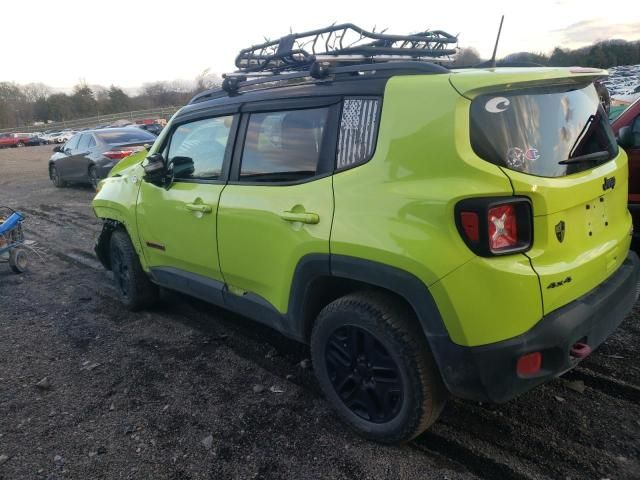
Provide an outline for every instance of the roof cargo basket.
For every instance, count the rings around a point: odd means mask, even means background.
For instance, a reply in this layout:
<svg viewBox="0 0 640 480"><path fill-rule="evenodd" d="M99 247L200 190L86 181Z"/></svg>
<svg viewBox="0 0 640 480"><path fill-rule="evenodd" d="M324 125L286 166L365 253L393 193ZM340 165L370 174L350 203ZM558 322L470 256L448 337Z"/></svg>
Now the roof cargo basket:
<svg viewBox="0 0 640 480"><path fill-rule="evenodd" d="M416 60L438 63L448 63L456 53L457 37L440 30L426 31L409 35L395 35L367 31L352 24L348 23L302 33L293 33L276 40L270 41L241 50L235 61L238 71L226 76L258 76L254 74L273 75L279 73L309 69L316 63L351 65L380 62Z"/></svg>

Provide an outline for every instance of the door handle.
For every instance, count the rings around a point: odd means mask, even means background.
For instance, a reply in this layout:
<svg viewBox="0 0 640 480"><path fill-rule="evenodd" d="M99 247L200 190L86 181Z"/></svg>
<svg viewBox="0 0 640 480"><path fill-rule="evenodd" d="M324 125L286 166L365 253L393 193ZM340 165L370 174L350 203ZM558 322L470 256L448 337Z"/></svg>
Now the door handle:
<svg viewBox="0 0 640 480"><path fill-rule="evenodd" d="M280 214L280 216L283 220L291 222L299 222L307 224L315 224L319 223L320 219L319 215L314 213L308 213L306 212L300 213L288 211L285 211Z"/></svg>
<svg viewBox="0 0 640 480"><path fill-rule="evenodd" d="M191 204L191 203L185 205L187 209L187 210L195 212L207 213L211 213L213 209L211 205L203 204Z"/></svg>

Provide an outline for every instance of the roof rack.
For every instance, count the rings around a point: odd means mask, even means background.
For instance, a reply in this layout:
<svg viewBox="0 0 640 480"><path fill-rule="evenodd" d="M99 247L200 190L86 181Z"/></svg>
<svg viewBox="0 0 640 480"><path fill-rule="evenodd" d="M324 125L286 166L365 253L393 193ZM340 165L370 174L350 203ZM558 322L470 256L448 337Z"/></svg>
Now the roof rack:
<svg viewBox="0 0 640 480"><path fill-rule="evenodd" d="M265 73L274 74L311 67L314 63L345 64L356 64L404 60L420 60L438 63L452 61L450 57L457 53L457 49L448 46L458 43L457 37L440 30L426 31L409 35L395 35L367 31L350 23L346 23L306 32L287 35L279 39L270 41L241 50L235 61L238 71L228 76L256 73Z"/></svg>
<svg viewBox="0 0 640 480"><path fill-rule="evenodd" d="M385 63L352 65L342 66L323 70L319 73L314 71L318 64L314 64L311 69L279 73L264 72L259 74L226 74L221 88L216 88L199 93L191 99L190 104L238 93L240 89L246 89L253 90L270 88L281 85L290 85L289 81L309 79L322 80L332 80L339 76L349 77L358 76L368 76L387 73L400 74L424 74L447 73L449 69L433 63L414 61L395 61Z"/></svg>

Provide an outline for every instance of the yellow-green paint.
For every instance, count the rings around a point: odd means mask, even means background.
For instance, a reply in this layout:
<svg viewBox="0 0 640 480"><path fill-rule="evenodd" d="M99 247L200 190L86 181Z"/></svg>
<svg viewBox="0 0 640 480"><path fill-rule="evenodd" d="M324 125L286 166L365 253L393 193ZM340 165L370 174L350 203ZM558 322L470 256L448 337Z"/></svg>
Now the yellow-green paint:
<svg viewBox="0 0 640 480"><path fill-rule="evenodd" d="M586 82L607 72L572 73L567 69L490 69L459 71L446 75L395 76L389 80L385 91L377 145L373 158L362 166L302 184L285 186L204 184L177 182L167 190L142 182L141 154L123 161L103 183L93 205L98 216L125 222L146 269L152 266L172 266L225 282L232 293L257 295L285 314L295 268L302 256L315 253L345 255L393 266L415 275L429 288L453 342L472 347L508 339L528 331L548 313L587 293L615 271L627 255L631 222L626 207L627 166L625 154L592 170L558 178L542 178L505 170L479 158L472 150L469 137L469 100L480 93L541 85ZM463 242L453 220L456 202L471 197L515 195L530 197L534 216L534 244L529 252L490 258L478 258ZM603 178L616 176L616 188L602 191ZM559 221L566 223L565 237L561 243L554 232ZM187 209L188 204L212 206L209 214ZM546 286L570 277L572 281L553 288ZM147 247L146 242L164 245L165 251ZM149 152L158 150L159 139Z"/></svg>

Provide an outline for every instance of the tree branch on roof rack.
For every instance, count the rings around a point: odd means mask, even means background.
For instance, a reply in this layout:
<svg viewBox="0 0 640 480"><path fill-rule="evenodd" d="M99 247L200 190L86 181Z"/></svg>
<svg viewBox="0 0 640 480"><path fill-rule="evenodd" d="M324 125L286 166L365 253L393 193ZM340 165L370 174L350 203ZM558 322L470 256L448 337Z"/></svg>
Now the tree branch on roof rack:
<svg viewBox="0 0 640 480"><path fill-rule="evenodd" d="M457 37L440 30L426 31L408 35L394 35L367 31L352 24L348 23L301 33L293 33L276 40L269 41L241 50L235 61L238 70L235 74L246 73L268 72L274 74L310 68L316 61L345 64L354 64L403 60L429 61L436 63L452 62L452 58L457 52Z"/></svg>

